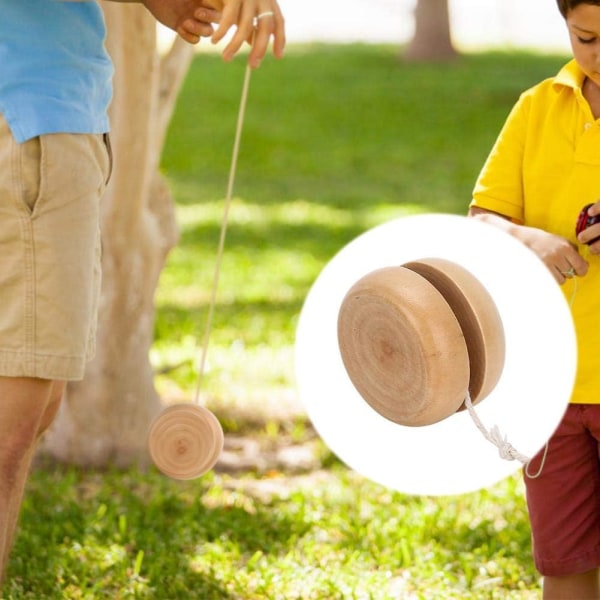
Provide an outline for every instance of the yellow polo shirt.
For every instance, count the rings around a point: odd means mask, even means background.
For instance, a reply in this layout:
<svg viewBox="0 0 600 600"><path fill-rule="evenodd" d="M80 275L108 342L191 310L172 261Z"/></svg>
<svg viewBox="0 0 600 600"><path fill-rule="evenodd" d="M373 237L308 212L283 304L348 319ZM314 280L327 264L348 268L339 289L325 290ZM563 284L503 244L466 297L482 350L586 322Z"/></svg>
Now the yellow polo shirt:
<svg viewBox="0 0 600 600"><path fill-rule="evenodd" d="M569 280L561 287L569 302L573 298L572 312L578 341L578 367L571 403L600 404L600 258L587 252L587 247L577 243L575 235L575 224L582 207L600 199L600 119L596 120L582 94L584 75L575 61L571 61L561 69L557 76L546 80L523 93L511 112L480 174L474 190L472 205L499 213L521 223L557 234L578 245L580 253L590 264L587 276L577 279L575 296L573 280ZM515 295L528 291L515 289Z"/></svg>

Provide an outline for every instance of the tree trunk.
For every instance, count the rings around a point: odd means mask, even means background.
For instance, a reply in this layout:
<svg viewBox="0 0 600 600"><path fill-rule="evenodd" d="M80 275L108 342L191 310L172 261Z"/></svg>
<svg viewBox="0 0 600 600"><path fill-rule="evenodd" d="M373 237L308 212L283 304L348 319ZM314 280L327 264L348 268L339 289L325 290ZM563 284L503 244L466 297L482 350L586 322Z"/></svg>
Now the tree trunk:
<svg viewBox="0 0 600 600"><path fill-rule="evenodd" d="M179 89L192 58L192 47L177 39L168 55L161 60L157 54L155 21L143 7L130 4L104 3L104 9L108 30L107 46L115 64L115 93L110 110L114 164L112 178L103 201L102 217L103 239L103 284L100 305L96 358L88 365L85 380L68 385L64 402L56 421L41 445L41 452L60 462L94 467L143 465L147 463L146 437L149 424L160 409L160 401L154 386L154 376L149 360L149 351L153 338L155 289L168 252L176 244L178 235L171 195L158 167L167 128Z"/></svg>
<svg viewBox="0 0 600 600"><path fill-rule="evenodd" d="M452 43L448 4L448 0L418 0L415 12L415 33L404 55L407 60L429 62L453 60L457 53Z"/></svg>

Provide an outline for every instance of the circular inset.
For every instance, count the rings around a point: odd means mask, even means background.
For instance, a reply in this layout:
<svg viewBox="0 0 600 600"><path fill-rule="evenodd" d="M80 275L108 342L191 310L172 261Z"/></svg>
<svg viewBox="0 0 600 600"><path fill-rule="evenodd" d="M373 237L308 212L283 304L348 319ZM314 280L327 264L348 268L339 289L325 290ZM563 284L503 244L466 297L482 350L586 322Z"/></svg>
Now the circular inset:
<svg viewBox="0 0 600 600"><path fill-rule="evenodd" d="M222 450L224 441L223 431L217 418L205 408L192 404L175 404L164 409L152 423L148 438L148 449L153 462L160 471L171 478L185 480L197 478L209 471L215 464Z"/></svg>
<svg viewBox="0 0 600 600"><path fill-rule="evenodd" d="M497 428L522 455L533 456L556 428L570 399L576 368L576 340L569 308L560 289L543 263L521 243L497 228L470 218L446 215L421 215L395 220L368 231L341 250L322 271L309 292L298 322L296 342L296 373L300 396L318 433L335 454L351 468L377 482L407 494L449 494L469 492L493 484L521 467L521 463L505 461L477 428L466 410L431 425L412 427L400 425L379 414L357 391L344 366L338 342L338 318L345 295L359 279L377 270L422 261L423 257L443 257L472 273L493 300L504 331L504 350L483 344L489 354L481 355L483 375L477 385L481 396L489 391L488 397L475 407L483 425ZM393 336L386 341L385 324L379 324L380 349L393 348ZM474 323L485 339L490 335L485 325Z"/></svg>

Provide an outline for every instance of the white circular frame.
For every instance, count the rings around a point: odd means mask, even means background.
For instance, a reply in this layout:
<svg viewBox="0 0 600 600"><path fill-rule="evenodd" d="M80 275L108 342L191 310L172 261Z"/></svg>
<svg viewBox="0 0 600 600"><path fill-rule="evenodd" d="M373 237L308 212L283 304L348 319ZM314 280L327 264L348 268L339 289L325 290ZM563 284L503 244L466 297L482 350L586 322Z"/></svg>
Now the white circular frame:
<svg viewBox="0 0 600 600"><path fill-rule="evenodd" d="M576 338L568 305L559 287L543 263L523 245L499 229L469 218L450 215L430 214L401 218L373 228L344 247L325 267L311 288L301 312L296 335L296 375L300 396L318 433L333 452L352 469L380 484L408 494L441 495L464 493L492 485L521 468L520 462L502 460L496 447L484 438L466 411L458 413L439 423L423 427L407 427L393 423L375 412L354 388L344 368L337 342L337 315L346 292L359 278L376 269L429 257L441 257L458 263L478 278L494 299L502 319L506 338L506 361L500 381L492 393L475 408L480 419L488 429L495 425L521 454L531 457L541 448L557 426L569 402L576 370Z"/></svg>

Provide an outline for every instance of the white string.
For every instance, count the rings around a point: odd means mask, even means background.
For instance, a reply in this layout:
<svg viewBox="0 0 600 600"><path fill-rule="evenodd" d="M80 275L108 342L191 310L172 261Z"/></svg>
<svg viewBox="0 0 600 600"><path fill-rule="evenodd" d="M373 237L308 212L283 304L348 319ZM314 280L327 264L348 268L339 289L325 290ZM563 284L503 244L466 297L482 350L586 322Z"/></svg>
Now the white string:
<svg viewBox="0 0 600 600"><path fill-rule="evenodd" d="M493 444L498 448L500 457L505 460L517 460L523 464L529 463L530 458L520 453L510 444L505 436L503 437L497 425L495 425L488 431L479 418L473 406L469 392L467 391L465 401L465 405L472 419L477 427L487 440Z"/></svg>
<svg viewBox="0 0 600 600"><path fill-rule="evenodd" d="M205 371L206 360L215 305L227 228L229 211L232 197L244 119L251 73L251 69L248 64L246 68L237 122L225 202L216 261L215 265L209 306L204 335L196 389L194 403L199 405L199 398Z"/></svg>
<svg viewBox="0 0 600 600"><path fill-rule="evenodd" d="M527 476L531 479L538 478L541 474L545 464L549 446L549 442L546 442L543 455L541 461L540 466L537 473L533 474L529 473L529 469L531 462L528 462L525 466L524 471Z"/></svg>
<svg viewBox="0 0 600 600"><path fill-rule="evenodd" d="M520 453L508 442L507 437L502 435L497 425L495 425L488 431L479 418L473 406L468 390L465 399L465 405L469 414L477 427L487 440L496 446L502 459L511 461L516 459L523 464L525 473L529 478L534 479L540 476L544 467L548 450L548 443L546 443L540 466L536 474L529 474L529 468L532 459Z"/></svg>
<svg viewBox="0 0 600 600"><path fill-rule="evenodd" d="M519 460L524 466L524 471L528 478L534 479L540 476L545 465L550 443L546 442L539 469L535 474L530 474L529 469L532 459L520 453L508 442L507 437L502 435L498 427L494 425L491 430L487 430L479 418L473 406L469 391L467 391L465 399L465 405L474 423L487 440L493 444L498 448L500 457L505 460ZM573 279L573 288L571 296L568 302L570 308L572 308L576 298L578 288L577 277L574 272L573 267L567 272L562 274ZM586 257L590 247L585 247L584 254L584 258Z"/></svg>

